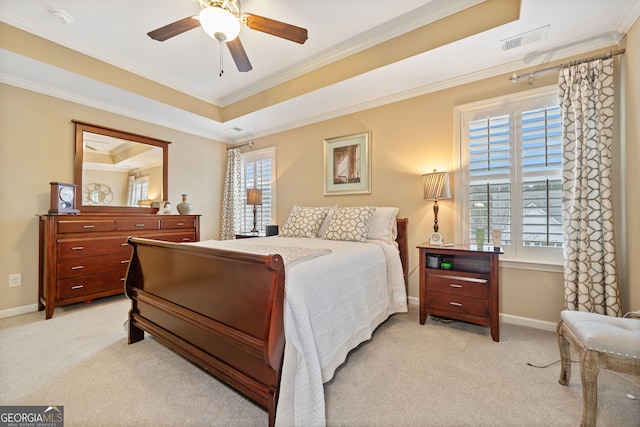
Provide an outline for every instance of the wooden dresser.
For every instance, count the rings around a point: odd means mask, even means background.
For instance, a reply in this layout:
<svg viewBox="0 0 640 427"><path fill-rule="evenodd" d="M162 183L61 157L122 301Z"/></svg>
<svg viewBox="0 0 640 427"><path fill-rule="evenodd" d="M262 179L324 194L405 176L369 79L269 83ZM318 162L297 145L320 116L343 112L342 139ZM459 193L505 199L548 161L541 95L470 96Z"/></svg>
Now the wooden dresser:
<svg viewBox="0 0 640 427"><path fill-rule="evenodd" d="M493 340L499 342L499 259L500 251L478 250L464 246L446 247L432 247L425 243L418 246L420 253L419 267L420 271L420 287L419 291L420 309L420 324L424 324L428 315L458 320L490 327Z"/></svg>
<svg viewBox="0 0 640 427"><path fill-rule="evenodd" d="M58 215L54 214L40 215L39 228L40 237L39 252L39 310L46 309L46 319L52 318L55 307L91 300L124 292L124 283L132 251L127 242L129 236L133 236L175 242L188 242L199 241L199 215L168 215L110 214L91 213L75 215Z"/></svg>

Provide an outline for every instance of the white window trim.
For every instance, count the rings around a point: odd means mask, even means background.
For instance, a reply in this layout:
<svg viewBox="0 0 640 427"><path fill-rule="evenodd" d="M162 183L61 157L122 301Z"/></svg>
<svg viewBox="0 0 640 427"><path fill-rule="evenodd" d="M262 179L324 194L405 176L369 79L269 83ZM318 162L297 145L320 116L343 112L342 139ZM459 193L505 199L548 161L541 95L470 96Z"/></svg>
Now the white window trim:
<svg viewBox="0 0 640 427"><path fill-rule="evenodd" d="M462 116L465 111L476 109L498 108L501 104L526 101L530 99L548 95L553 91L557 91L557 86L554 85L509 95L492 98L458 106L454 106L454 162L455 168L454 177L457 189L463 183L469 183L468 168L464 158L462 139L466 131L463 125ZM540 256L531 257L530 255L517 257L506 253L500 257L500 265L504 267L543 271L562 272L563 262L562 249L542 249ZM469 244L468 227L463 222L464 217L463 213L469 210L468 202L461 191L454 191L454 241L461 244ZM520 233L519 228L511 232ZM514 167L511 174L515 173ZM516 182L521 182L520 178Z"/></svg>

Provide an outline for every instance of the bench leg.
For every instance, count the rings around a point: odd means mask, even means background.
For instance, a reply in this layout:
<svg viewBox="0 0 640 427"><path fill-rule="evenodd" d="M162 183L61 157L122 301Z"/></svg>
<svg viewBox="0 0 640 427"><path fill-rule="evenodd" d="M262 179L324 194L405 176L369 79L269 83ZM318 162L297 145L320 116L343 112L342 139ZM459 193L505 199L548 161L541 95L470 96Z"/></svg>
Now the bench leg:
<svg viewBox="0 0 640 427"><path fill-rule="evenodd" d="M569 343L564 334L564 325L562 321L557 325L557 338L560 356L561 358L561 367L560 376L558 382L562 385L566 386L569 384L571 375L571 358L570 347Z"/></svg>
<svg viewBox="0 0 640 427"><path fill-rule="evenodd" d="M599 359L597 352L587 350L583 352L580 362L581 375L583 395L583 415L581 427L593 427L596 425L597 413L597 378L600 370Z"/></svg>

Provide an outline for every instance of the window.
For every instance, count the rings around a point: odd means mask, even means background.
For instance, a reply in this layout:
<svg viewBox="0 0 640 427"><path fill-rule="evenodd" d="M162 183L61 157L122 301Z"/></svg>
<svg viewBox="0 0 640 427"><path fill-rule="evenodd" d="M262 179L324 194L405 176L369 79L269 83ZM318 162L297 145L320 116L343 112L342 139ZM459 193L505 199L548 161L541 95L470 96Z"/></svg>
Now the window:
<svg viewBox="0 0 640 427"><path fill-rule="evenodd" d="M130 192L128 198L128 206L139 206L139 202L142 201L148 200L149 180L149 176L130 176Z"/></svg>
<svg viewBox="0 0 640 427"><path fill-rule="evenodd" d="M240 232L250 232L253 227L253 206L246 203L247 199L247 190L256 188L262 190L262 204L257 206L257 215L256 226L259 231L264 232L265 226L274 223L273 218L275 211L275 157L276 151L274 146L269 148L245 153L241 154L242 174L242 186L243 190L241 196L243 209L241 213L240 224Z"/></svg>
<svg viewBox="0 0 640 427"><path fill-rule="evenodd" d="M459 223L456 232L456 240L472 245L476 245L475 230L480 227L485 228L485 239L492 245L490 229L502 228L502 246L506 259L544 261L556 263L561 259L562 238L562 156L561 115L557 88L547 88L504 99L497 99L456 107L459 147L456 186L456 204Z"/></svg>

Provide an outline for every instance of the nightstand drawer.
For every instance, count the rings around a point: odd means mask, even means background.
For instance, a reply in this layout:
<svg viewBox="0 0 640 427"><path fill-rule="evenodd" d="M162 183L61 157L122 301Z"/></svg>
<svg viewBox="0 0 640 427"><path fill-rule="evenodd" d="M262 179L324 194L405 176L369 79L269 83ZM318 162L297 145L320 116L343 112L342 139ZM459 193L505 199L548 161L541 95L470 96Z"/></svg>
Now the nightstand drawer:
<svg viewBox="0 0 640 427"><path fill-rule="evenodd" d="M452 313L463 314L478 317L486 318L489 314L488 299L483 299L440 292L429 292L429 296L427 304L427 308L428 310L432 309L440 311L446 311Z"/></svg>
<svg viewBox="0 0 640 427"><path fill-rule="evenodd" d="M438 269L438 273L430 271L427 281L427 288L431 291L443 292L463 296L468 296L478 298L488 298L489 292L488 280L481 275L477 275L454 272L447 272L440 273Z"/></svg>
<svg viewBox="0 0 640 427"><path fill-rule="evenodd" d="M115 272L62 280L58 280L57 293L57 299L63 299L88 296L108 292L117 293L118 290L124 293L126 274L126 272Z"/></svg>

